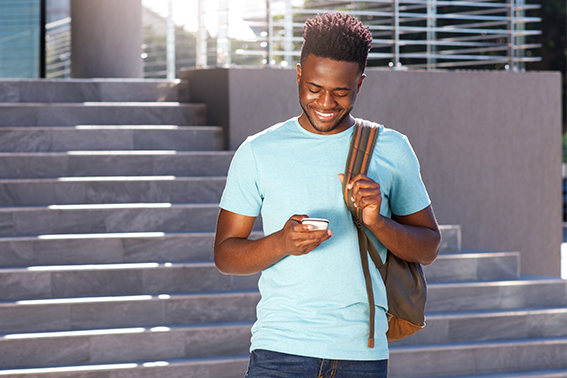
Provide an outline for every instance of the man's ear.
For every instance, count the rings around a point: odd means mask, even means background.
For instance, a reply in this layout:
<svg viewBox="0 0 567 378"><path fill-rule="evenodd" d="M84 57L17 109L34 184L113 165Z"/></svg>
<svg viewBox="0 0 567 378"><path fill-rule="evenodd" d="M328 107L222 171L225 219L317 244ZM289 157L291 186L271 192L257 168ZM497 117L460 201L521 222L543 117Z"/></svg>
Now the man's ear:
<svg viewBox="0 0 567 378"><path fill-rule="evenodd" d="M297 81L297 85L299 85L301 77L302 72L301 65L300 63L297 63L296 68Z"/></svg>
<svg viewBox="0 0 567 378"><path fill-rule="evenodd" d="M357 94L359 93L363 82L366 76L365 74L362 74L358 82L357 87Z"/></svg>

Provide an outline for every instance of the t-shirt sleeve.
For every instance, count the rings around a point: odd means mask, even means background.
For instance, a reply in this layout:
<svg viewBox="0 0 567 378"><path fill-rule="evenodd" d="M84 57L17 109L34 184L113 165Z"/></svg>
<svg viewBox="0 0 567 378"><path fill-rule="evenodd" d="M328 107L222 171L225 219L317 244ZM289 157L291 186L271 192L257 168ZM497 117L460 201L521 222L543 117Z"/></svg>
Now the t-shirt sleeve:
<svg viewBox="0 0 567 378"><path fill-rule="evenodd" d="M255 217L259 215L262 204L262 199L258 187L258 181L256 165L251 143L247 140L239 147L234 156L229 169L226 185L220 201L220 207L225 210L246 216Z"/></svg>
<svg viewBox="0 0 567 378"><path fill-rule="evenodd" d="M419 161L408 139L404 136L399 144L399 154L396 160L396 173L393 178L392 185L390 203L391 209L394 214L401 216L409 215L415 213L424 209L430 205L430 199L421 177Z"/></svg>

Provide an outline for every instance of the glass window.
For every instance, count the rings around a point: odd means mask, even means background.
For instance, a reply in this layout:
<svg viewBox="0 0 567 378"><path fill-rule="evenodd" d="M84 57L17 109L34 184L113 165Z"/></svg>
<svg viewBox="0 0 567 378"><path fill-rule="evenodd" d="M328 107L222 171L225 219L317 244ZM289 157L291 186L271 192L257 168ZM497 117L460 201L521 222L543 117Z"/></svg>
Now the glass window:
<svg viewBox="0 0 567 378"><path fill-rule="evenodd" d="M40 0L0 0L0 77L9 78L35 78L39 77L39 46L40 32L39 28L40 22Z"/></svg>

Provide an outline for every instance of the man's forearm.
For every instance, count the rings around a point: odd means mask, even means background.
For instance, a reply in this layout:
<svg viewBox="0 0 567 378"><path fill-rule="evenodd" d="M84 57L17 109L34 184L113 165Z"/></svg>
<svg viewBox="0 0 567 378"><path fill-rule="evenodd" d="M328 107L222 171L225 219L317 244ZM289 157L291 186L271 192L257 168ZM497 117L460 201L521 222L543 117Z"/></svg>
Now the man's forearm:
<svg viewBox="0 0 567 378"><path fill-rule="evenodd" d="M300 255L307 254L333 235L329 230L313 230L313 226L301 224L302 219L308 217L304 215L293 215L285 224L282 229L260 239L254 240L249 239L253 226L255 218L237 214L221 209L218 219L214 247L214 253L215 263L220 272L225 274L246 275L257 273L269 267L289 255Z"/></svg>
<svg viewBox="0 0 567 378"><path fill-rule="evenodd" d="M379 229L370 229L385 247L398 257L407 261L428 265L432 263L436 258L438 253L440 241L440 236L438 231L425 227L405 225L396 222L396 221L386 218L383 226Z"/></svg>
<svg viewBox="0 0 567 378"><path fill-rule="evenodd" d="M235 237L227 239L215 246L215 263L220 272L224 274L247 275L257 273L265 269L279 261L285 256L278 253L278 244L276 240L277 236L276 233L256 240L244 239Z"/></svg>
<svg viewBox="0 0 567 378"><path fill-rule="evenodd" d="M407 261L420 263L426 265L431 264L436 258L438 254L441 237L433 211L431 207L427 207L421 211L407 216L397 217L395 215L393 219L381 217L377 223L366 225L387 249L399 257Z"/></svg>

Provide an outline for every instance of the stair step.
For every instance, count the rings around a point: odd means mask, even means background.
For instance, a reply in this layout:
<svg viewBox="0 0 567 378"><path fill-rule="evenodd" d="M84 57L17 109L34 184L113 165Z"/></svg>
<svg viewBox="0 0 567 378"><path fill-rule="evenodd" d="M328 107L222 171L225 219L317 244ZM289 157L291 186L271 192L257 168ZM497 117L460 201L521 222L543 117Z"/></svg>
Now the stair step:
<svg viewBox="0 0 567 378"><path fill-rule="evenodd" d="M24 237L0 237L0 267L14 267L48 265L57 265L152 262L213 261L214 232L196 232L174 233L152 232L132 233L74 234L47 235ZM264 234L258 231L254 231L250 238L259 238Z"/></svg>
<svg viewBox="0 0 567 378"><path fill-rule="evenodd" d="M60 331L152 326L158 324L174 325L196 323L242 321L254 321L256 317L256 306L260 298L259 291L255 290L235 290L224 292L191 293L177 294L147 294L131 296L87 297L0 301L0 333L8 333Z"/></svg>
<svg viewBox="0 0 567 378"><path fill-rule="evenodd" d="M103 364L154 359L172 359L244 354L249 350L251 322L204 324L181 326L130 327L129 328L18 334L8 334L0 337L0 365L4 368L20 368L40 366L62 366L74 364Z"/></svg>
<svg viewBox="0 0 567 378"><path fill-rule="evenodd" d="M95 125L128 125L132 124L149 125L206 125L206 108L204 104L169 102L150 103L138 102L84 102L82 103L0 103L0 126L58 126Z"/></svg>
<svg viewBox="0 0 567 378"><path fill-rule="evenodd" d="M55 330L71 330L97 328L109 328L129 326L147 326L157 324L177 324L191 322L198 322L255 320L255 306L259 298L258 292L251 290L242 292L146 295L126 296L41 299L29 300L7 301L0 303L0 316L3 320L0 326L0 332L37 332ZM466 313L427 314L426 327L410 337L391 343L391 346L425 344L438 344L471 341L487 341L494 340L567 336L567 308L543 308L541 309L519 309L507 311L482 311Z"/></svg>
<svg viewBox="0 0 567 378"><path fill-rule="evenodd" d="M63 177L104 176L183 176L226 176L233 154L232 152L188 152L166 151L75 151L64 153L0 153L0 179L58 178Z"/></svg>
<svg viewBox="0 0 567 378"><path fill-rule="evenodd" d="M58 234L43 234L39 236L16 236L0 237L0 267L13 267L47 265L92 264L135 262L171 262L194 261L213 261L212 247L214 242L213 221L204 224L201 220L195 224L199 229L209 224L210 232L109 232L97 234L88 233ZM124 218L138 218L130 210L146 211L171 208L191 212L182 216L200 219L206 219L205 215L216 215L218 208L217 204L191 205L149 204L126 205L104 209L100 206L84 207L86 209L104 211L112 214L114 210L127 211L129 215ZM46 218L41 211L54 212L54 208L26 208L19 210L31 212L30 219L38 218L43 222ZM65 216L57 213L57 217L64 223L73 224L74 219L81 219L80 215ZM424 268L429 283L439 282L434 275L430 276L433 265ZM259 221L250 237L256 239L263 236ZM461 263L461 254L454 254L451 261L457 265ZM58 211L80 211L74 207L57 207ZM157 220L159 212L142 218ZM180 228L196 228L183 223ZM471 257L464 254L465 262ZM197 215L198 211L204 211L203 215ZM144 228L140 225L133 228ZM485 255L491 252L480 252Z"/></svg>
<svg viewBox="0 0 567 378"><path fill-rule="evenodd" d="M199 377L224 378L242 378L248 365L249 354L238 356L229 356L155 361L155 359L144 362L137 361L133 362L116 364L82 365L46 368L37 368L6 370L0 370L0 376L7 378L20 378L24 376L29 376L47 378L107 378L112 371L112 377L127 378ZM567 373L564 369L544 370L496 373L491 373L476 375L445 376L445 378L567 378ZM396 378L396 376L389 373L389 377Z"/></svg>
<svg viewBox="0 0 567 378"><path fill-rule="evenodd" d="M249 355L197 358L191 359L164 360L158 361L154 359L146 361L138 361L116 364L105 364L79 365L59 367L6 370L0 370L0 376L7 378L20 378L27 375L32 377L51 378L139 378L190 377L231 378L242 378L248 365Z"/></svg>
<svg viewBox="0 0 567 378"><path fill-rule="evenodd" d="M490 251L478 251L468 250L454 253L440 253L434 263L428 266L424 266L423 269L428 282L480 281L486 281L510 279L517 279L520 275L520 252Z"/></svg>
<svg viewBox="0 0 567 378"><path fill-rule="evenodd" d="M0 179L0 206L33 206L79 204L105 204L158 202L177 203L218 203L225 185L226 177L222 176L210 177L180 177L168 175L169 176L128 176L84 177L67 177L47 179Z"/></svg>
<svg viewBox="0 0 567 378"><path fill-rule="evenodd" d="M140 232L214 232L216 225L216 218L219 210L218 203L188 204L154 203L134 203L126 204L58 205L39 207L0 208L0 236L35 236L40 235L41 239L60 238L59 234L123 233Z"/></svg>
<svg viewBox="0 0 567 378"><path fill-rule="evenodd" d="M458 344L432 345L394 347L390 348L389 371L389 376L399 378L454 376L470 374L490 374L494 372L515 372L524 370L531 371L539 369L567 369L567 338L551 338L489 342L474 342Z"/></svg>
<svg viewBox="0 0 567 378"><path fill-rule="evenodd" d="M57 298L107 296L183 293L209 291L222 291L252 289L256 288L259 275L242 276L224 275L219 273L213 262L169 263L155 263L102 264L61 266L44 266L21 268L0 268L0 300L21 299Z"/></svg>
<svg viewBox="0 0 567 378"><path fill-rule="evenodd" d="M184 358L206 357L216 349L220 355L242 354L246 353L250 336L250 323L214 326L138 328L59 333L21 335L7 335L0 339L0 359L5 368L21 368L39 366L64 366L68 365L126 363L131 361L164 360ZM431 376L443 376L476 373L531 371L538 369L567 369L567 363L564 357L567 352L567 341L563 338L538 339L431 346L393 347L390 350L389 377L404 378Z"/></svg>
<svg viewBox="0 0 567 378"><path fill-rule="evenodd" d="M71 127L67 126L39 127L34 126L22 127L0 127L0 152L58 152L88 150L160 150L197 151L220 150L224 148L224 141L221 127L217 126L144 125L87 125Z"/></svg>
<svg viewBox="0 0 567 378"><path fill-rule="evenodd" d="M461 229L460 225L438 225L441 232L442 238L439 248L440 252L449 251L461 251Z"/></svg>
<svg viewBox="0 0 567 378"><path fill-rule="evenodd" d="M206 358L169 361L153 361L116 364L72 366L67 367L34 369L0 370L0 375L9 378L20 378L26 374L30 375L41 374L41 378L106 378L111 370L113 371L112 377L129 378L140 378L186 377L242 378L248 364L248 354L243 356ZM444 378L567 378L567 372L563 369L544 370L517 372L493 373L474 375L447 376Z"/></svg>
<svg viewBox="0 0 567 378"><path fill-rule="evenodd" d="M516 280L476 282L432 283L428 284L428 294L426 306L426 311L430 313L487 310L527 308L540 308L563 307L567 306L567 280L551 277L542 277L522 276Z"/></svg>
<svg viewBox="0 0 567 378"><path fill-rule="evenodd" d="M0 268L0 299L24 299L93 296L152 294L242 289L252 289L256 287L258 276L226 276L219 273L212 262L176 263L165 263L150 262L146 263L101 264L54 266L44 266L21 268ZM546 308L566 306L565 290L567 282L559 279L555 280L539 280L496 281L484 283L430 284L428 290L428 299L426 307L427 313L527 308L531 307ZM548 293L543 297L542 292Z"/></svg>
<svg viewBox="0 0 567 378"><path fill-rule="evenodd" d="M390 346L428 344L440 344L457 343L473 341L489 341L509 339L539 338L550 337L567 337L567 307L535 309L537 308L452 313L426 314L426 328L406 338L390 343Z"/></svg>
<svg viewBox="0 0 567 378"><path fill-rule="evenodd" d="M188 102L188 81L157 79L67 79L63 80L57 79L0 79L0 102L46 103L57 102L93 102L98 101L107 102L111 101L130 102L179 101Z"/></svg>
<svg viewBox="0 0 567 378"><path fill-rule="evenodd" d="M8 237L0 238L0 266L10 267L48 265L89 264L156 261L160 262L195 261L210 261L214 258L212 248L214 237L213 232L203 233L177 233L149 232L148 233L84 234L53 235L38 237Z"/></svg>
<svg viewBox="0 0 567 378"><path fill-rule="evenodd" d="M139 232L141 233L127 233L46 235L31 237L0 237L0 266L53 265L135 262L156 261L160 262L193 261L212 261L213 257L212 247L214 239L214 232L190 233ZM476 272L477 264L473 256L481 255L480 260L493 271L489 279L514 279L519 277L512 268L499 264L503 259L515 264L516 253L493 252L442 254L434 264L423 268L429 283L442 282L450 278L454 281L487 280L487 274ZM262 237L262 232L254 232L252 238ZM468 265L472 265L471 269L463 269ZM457 274L451 275L451 271L457 271ZM459 273L465 270L468 274Z"/></svg>

